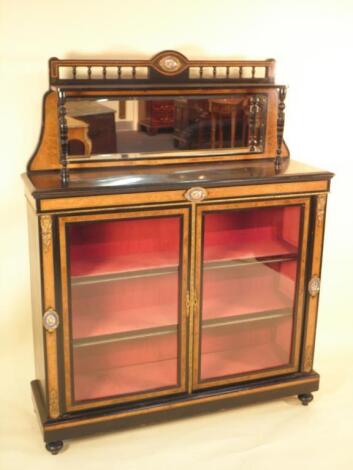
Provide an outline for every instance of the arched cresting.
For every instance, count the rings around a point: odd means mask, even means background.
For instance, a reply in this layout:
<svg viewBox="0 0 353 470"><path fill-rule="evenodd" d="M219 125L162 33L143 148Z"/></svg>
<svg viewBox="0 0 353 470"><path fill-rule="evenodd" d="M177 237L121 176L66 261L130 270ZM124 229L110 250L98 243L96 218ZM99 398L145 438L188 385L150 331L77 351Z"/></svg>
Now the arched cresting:
<svg viewBox="0 0 353 470"><path fill-rule="evenodd" d="M109 60L83 60L51 58L49 62L49 75L50 85L59 86L74 84L88 84L95 85L127 83L144 84L155 82L181 83L183 81L194 83L198 81L205 83L225 83L274 84L275 59L259 60L191 60L181 53L173 50L167 50L154 55L151 59Z"/></svg>

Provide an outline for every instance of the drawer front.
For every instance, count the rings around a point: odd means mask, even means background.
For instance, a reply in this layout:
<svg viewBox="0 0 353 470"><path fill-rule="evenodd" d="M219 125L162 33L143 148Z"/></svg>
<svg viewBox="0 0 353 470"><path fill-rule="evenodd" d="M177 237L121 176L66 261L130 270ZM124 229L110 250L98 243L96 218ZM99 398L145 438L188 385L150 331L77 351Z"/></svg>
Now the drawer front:
<svg viewBox="0 0 353 470"><path fill-rule="evenodd" d="M174 101L172 100L166 100L162 101L151 101L151 109L153 112L168 111L174 110Z"/></svg>
<svg viewBox="0 0 353 470"><path fill-rule="evenodd" d="M155 124L169 124L173 125L174 123L174 114L165 114L159 113L153 115L151 121Z"/></svg>

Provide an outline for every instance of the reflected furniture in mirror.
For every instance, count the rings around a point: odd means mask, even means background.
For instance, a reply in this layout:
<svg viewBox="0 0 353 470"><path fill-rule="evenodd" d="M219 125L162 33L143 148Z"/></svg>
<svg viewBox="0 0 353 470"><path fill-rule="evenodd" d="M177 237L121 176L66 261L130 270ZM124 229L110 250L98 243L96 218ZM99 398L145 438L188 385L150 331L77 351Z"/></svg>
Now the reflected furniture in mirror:
<svg viewBox="0 0 353 470"><path fill-rule="evenodd" d="M185 151L194 150L194 155L208 149L213 157L215 147L221 154L229 156L241 152L249 155L251 150L247 146L249 141L251 96L238 94L240 96L223 98L195 98L191 97L170 99L104 99L104 106L100 102L79 98L66 100L66 121L69 135L67 156L69 162L88 160L92 161L103 158L117 162L122 159L140 161L145 159L152 160L158 157L167 161L174 157L189 157ZM254 120L253 139L256 144L252 151L260 155L264 150L266 114L266 95L258 98L256 116ZM88 127L88 136L92 143L90 153L85 146L81 154L70 135L78 130L77 120L85 122ZM119 112L124 106L124 113Z"/></svg>
<svg viewBox="0 0 353 470"><path fill-rule="evenodd" d="M81 154L87 157L91 155L92 151L92 142L88 134L89 124L83 121L67 115L68 137L68 143L69 153L74 155L76 153Z"/></svg>
<svg viewBox="0 0 353 470"><path fill-rule="evenodd" d="M160 130L164 130L173 129L175 120L174 104L174 100L141 100L138 109L139 114L138 119L140 129L146 131L150 135L155 135Z"/></svg>
<svg viewBox="0 0 353 470"><path fill-rule="evenodd" d="M86 123L88 136L90 143L90 150L85 148L86 152L83 156L88 157L92 154L107 154L116 152L116 147L115 110L110 107L105 106L100 103L89 101L69 101L66 106L67 112L66 120L69 134L68 143L68 153L72 155L80 154L79 150L75 149L75 143L70 138L70 134L77 126L77 120Z"/></svg>
<svg viewBox="0 0 353 470"><path fill-rule="evenodd" d="M31 263L31 281L36 377L31 386L47 449L54 454L62 448L63 440L90 433L185 416L273 398L297 395L306 406L319 386L319 376L313 369L313 364L326 204L332 173L293 161L283 140L285 87L274 82L274 61L212 61L190 60L176 51L165 51L148 60L124 61L50 60L50 90L44 97L43 127L40 142L23 175L27 197Z"/></svg>
<svg viewBox="0 0 353 470"><path fill-rule="evenodd" d="M223 148L224 146L224 121L226 120L230 121L229 138L228 137L229 142L228 146L232 148L236 147L238 122L240 123L241 129L241 134L240 147L246 147L246 142L245 138L248 127L248 120L246 114L247 107L245 105L246 100L242 98L218 99L212 99L209 103L209 109L211 116L211 149L216 147ZM218 127L219 136L217 143L216 136L217 128ZM258 136L257 138L260 143L262 137ZM262 130L257 124L258 131Z"/></svg>

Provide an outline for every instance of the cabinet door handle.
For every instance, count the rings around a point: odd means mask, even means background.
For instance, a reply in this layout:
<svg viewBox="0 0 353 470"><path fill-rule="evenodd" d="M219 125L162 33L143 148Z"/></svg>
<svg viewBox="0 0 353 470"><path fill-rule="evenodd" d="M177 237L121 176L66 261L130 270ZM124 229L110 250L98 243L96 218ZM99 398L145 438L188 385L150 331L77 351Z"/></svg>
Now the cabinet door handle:
<svg viewBox="0 0 353 470"><path fill-rule="evenodd" d="M196 316L198 314L199 304L198 299L198 295L195 291L194 299L193 312Z"/></svg>
<svg viewBox="0 0 353 470"><path fill-rule="evenodd" d="M190 314L194 316L198 311L198 298L196 293L194 296L193 303L191 304L190 296L190 292L188 291L186 295L186 315L188 319L190 316Z"/></svg>
<svg viewBox="0 0 353 470"><path fill-rule="evenodd" d="M187 291L186 298L186 315L188 319L190 316L190 293L191 292Z"/></svg>

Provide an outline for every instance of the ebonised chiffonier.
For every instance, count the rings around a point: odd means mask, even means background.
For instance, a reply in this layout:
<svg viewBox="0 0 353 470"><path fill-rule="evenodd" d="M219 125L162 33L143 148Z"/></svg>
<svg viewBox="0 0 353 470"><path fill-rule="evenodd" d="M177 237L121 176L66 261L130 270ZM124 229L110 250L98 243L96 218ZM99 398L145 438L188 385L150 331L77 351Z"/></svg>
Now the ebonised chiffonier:
<svg viewBox="0 0 353 470"><path fill-rule="evenodd" d="M24 175L28 209L36 379L30 384L47 449L55 455L63 445L63 440L90 433L295 394L306 406L319 386L319 376L312 368L315 340L326 203L332 174L291 160L283 138L286 87L274 83L274 61L218 61L190 60L176 51L165 51L148 60L49 60L50 89L44 97L42 130L39 144ZM114 130L108 125L106 140L115 134L114 153L99 153L89 140L95 137L90 121L81 119L85 109L97 106L114 116ZM157 132L146 132L141 123L146 106L152 106ZM104 126L99 126L99 139L104 148Z"/></svg>

